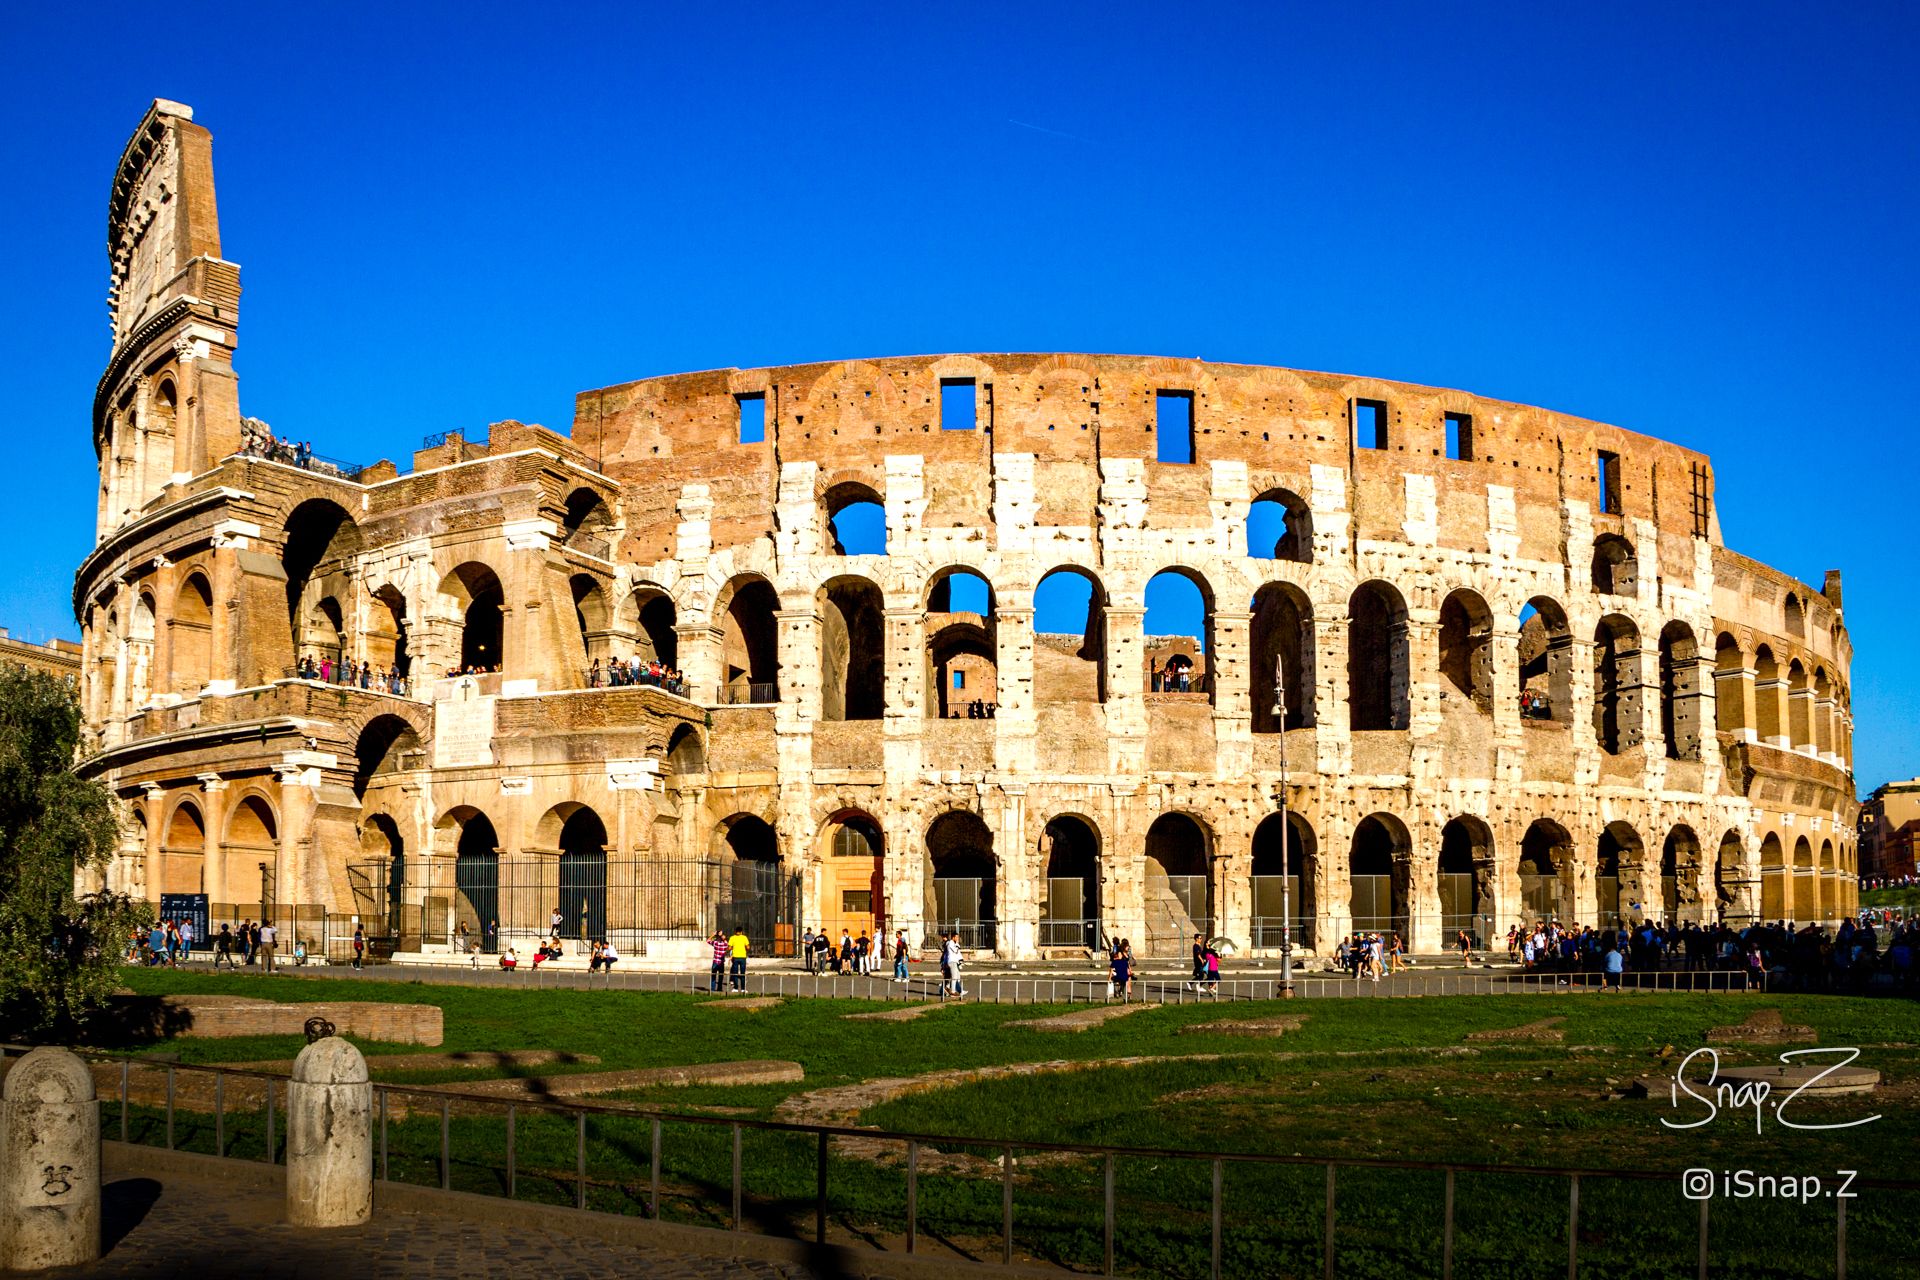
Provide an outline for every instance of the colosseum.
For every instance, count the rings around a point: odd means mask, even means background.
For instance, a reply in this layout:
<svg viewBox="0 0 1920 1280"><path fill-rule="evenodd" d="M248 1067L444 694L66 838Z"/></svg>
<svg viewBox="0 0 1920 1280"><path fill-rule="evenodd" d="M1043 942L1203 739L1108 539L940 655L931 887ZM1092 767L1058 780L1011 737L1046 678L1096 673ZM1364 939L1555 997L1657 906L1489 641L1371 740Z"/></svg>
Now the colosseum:
<svg viewBox="0 0 1920 1280"><path fill-rule="evenodd" d="M215 920L268 913L304 937L338 939L357 922L401 955L442 950L462 927L490 943L549 932L611 937L642 962L682 963L715 926L745 926L761 953L788 951L802 928L960 933L971 948L1011 960L1084 956L1117 936L1164 954L1203 930L1256 955L1278 950L1289 902L1298 945L1323 952L1352 928L1400 929L1416 952L1527 919L1831 920L1856 901L1849 661L1837 571L1816 589L1722 545L1708 457L1643 435L1540 408L1373 378L1168 358L1053 353L920 356L661 376L578 393L570 433L512 421L431 437L399 463L333 461L241 414L236 386L239 269L221 256L208 133L182 105L156 101L119 159L108 215L113 349L93 402L100 489L97 545L77 571L72 602L84 629L85 768L126 803L125 845L107 880L125 892L208 894ZM1149 599L1172 605L1149 631Z"/></svg>

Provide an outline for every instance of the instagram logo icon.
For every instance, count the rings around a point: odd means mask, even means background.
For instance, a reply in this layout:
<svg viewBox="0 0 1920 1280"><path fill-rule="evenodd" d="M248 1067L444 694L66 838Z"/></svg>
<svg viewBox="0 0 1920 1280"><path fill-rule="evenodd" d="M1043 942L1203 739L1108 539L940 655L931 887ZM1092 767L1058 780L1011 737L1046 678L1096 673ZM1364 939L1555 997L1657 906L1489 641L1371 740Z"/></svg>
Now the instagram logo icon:
<svg viewBox="0 0 1920 1280"><path fill-rule="evenodd" d="M1690 1200L1706 1200L1712 1197L1714 1189L1714 1171L1704 1168L1689 1168L1682 1173L1682 1190L1684 1197Z"/></svg>

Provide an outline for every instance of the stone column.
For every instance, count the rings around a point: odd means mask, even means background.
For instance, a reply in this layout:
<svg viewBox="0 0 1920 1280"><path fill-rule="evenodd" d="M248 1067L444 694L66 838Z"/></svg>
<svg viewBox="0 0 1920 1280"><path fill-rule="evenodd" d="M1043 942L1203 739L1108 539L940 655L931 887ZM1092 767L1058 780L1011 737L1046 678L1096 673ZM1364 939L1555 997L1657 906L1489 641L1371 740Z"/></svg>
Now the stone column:
<svg viewBox="0 0 1920 1280"><path fill-rule="evenodd" d="M287 1094L288 1132L286 1185L288 1221L296 1227L360 1226L370 1219L372 1206L372 1092L367 1066L359 1050L346 1040L330 1036L306 1046L294 1062Z"/></svg>
<svg viewBox="0 0 1920 1280"><path fill-rule="evenodd" d="M4 1127L0 1140L0 1270L29 1271L91 1264L101 1256L101 1186L99 1105L91 1072L75 1054L61 1048L39 1047L14 1064L4 1081Z"/></svg>

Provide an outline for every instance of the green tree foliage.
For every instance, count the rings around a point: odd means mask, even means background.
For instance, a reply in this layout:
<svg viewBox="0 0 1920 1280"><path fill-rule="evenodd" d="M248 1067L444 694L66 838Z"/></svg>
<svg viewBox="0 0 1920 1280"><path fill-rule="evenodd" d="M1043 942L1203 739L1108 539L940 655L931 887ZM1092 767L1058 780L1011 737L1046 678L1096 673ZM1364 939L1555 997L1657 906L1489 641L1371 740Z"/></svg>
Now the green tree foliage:
<svg viewBox="0 0 1920 1280"><path fill-rule="evenodd" d="M74 767L80 715L71 687L55 677L11 667L0 671L0 1032L43 1038L76 1035L113 990L121 950L132 929L152 917L147 906L115 893L77 894L75 876L101 872L114 853L118 830L114 799L103 785L77 777Z"/></svg>

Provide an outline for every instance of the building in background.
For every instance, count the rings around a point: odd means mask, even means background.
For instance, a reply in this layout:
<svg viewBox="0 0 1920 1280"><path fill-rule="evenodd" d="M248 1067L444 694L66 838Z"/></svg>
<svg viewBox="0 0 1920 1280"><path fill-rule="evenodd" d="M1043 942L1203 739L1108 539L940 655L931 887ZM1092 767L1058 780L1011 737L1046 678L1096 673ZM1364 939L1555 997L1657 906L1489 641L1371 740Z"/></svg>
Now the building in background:
<svg viewBox="0 0 1920 1280"><path fill-rule="evenodd" d="M1886 783L1874 790L1861 806L1858 825L1861 876L1877 882L1916 875L1916 838L1920 838L1920 778L1906 781Z"/></svg>
<svg viewBox="0 0 1920 1280"><path fill-rule="evenodd" d="M1195 931L1271 951L1287 927L1322 953L1354 930L1397 930L1418 952L1525 921L1836 919L1856 902L1850 659L1838 572L1816 588L1723 546L1704 454L1552 410L1373 378L1181 359L1060 353L921 356L671 375L579 393L571 433L504 421L482 440L439 434L397 464L330 460L240 414L235 374L240 270L221 256L208 134L182 105L156 102L120 158L108 213L114 345L92 409L99 468L98 544L76 573L88 759L130 813L111 885L140 895L205 892L223 914L298 916L302 937L365 922L403 953L469 937L612 936L635 962L691 960L712 928L743 926L761 950L787 951L801 928L960 933L968 946L1013 959L1131 939L1142 954L1182 954ZM1192 601L1193 635L1148 634L1147 597L1176 589ZM1064 589L1077 610L1072 636L1036 628L1037 603Z"/></svg>
<svg viewBox="0 0 1920 1280"><path fill-rule="evenodd" d="M0 627L0 663L12 664L61 678L73 685L79 680L83 647L79 642L52 638L44 644L13 638L8 628Z"/></svg>

